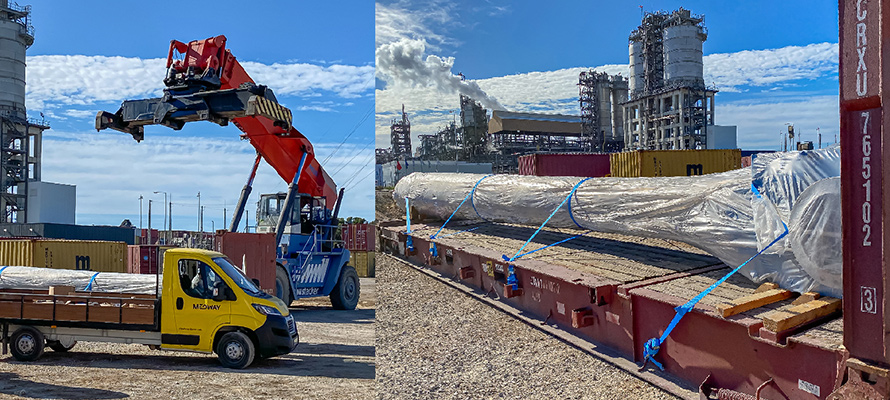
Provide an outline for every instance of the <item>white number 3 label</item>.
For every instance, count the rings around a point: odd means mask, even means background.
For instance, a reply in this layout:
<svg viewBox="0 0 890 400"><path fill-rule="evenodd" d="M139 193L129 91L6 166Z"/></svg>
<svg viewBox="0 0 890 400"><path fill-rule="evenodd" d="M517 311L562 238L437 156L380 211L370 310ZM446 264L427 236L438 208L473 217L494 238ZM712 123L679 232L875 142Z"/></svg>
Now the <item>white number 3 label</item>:
<svg viewBox="0 0 890 400"><path fill-rule="evenodd" d="M876 314L876 289L872 287L861 286L861 312L866 313Z"/></svg>

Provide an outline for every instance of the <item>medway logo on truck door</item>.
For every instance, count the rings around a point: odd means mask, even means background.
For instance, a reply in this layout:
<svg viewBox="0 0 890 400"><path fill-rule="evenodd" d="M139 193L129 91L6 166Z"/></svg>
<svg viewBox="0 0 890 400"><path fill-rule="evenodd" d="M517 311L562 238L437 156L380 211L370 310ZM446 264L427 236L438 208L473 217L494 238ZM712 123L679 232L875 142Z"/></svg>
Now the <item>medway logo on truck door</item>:
<svg viewBox="0 0 890 400"><path fill-rule="evenodd" d="M198 304L194 304L192 309L199 310L218 310L220 309L220 305L216 305Z"/></svg>

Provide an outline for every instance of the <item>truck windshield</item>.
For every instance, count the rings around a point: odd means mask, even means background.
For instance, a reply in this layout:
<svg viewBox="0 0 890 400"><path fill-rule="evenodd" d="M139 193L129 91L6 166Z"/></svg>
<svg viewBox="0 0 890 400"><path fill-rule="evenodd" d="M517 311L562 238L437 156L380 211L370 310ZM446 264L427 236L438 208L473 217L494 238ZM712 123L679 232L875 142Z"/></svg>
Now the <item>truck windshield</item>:
<svg viewBox="0 0 890 400"><path fill-rule="evenodd" d="M247 277L225 257L218 257L212 259L234 282L239 287L247 293L254 296L261 295L264 293L257 288L251 280Z"/></svg>

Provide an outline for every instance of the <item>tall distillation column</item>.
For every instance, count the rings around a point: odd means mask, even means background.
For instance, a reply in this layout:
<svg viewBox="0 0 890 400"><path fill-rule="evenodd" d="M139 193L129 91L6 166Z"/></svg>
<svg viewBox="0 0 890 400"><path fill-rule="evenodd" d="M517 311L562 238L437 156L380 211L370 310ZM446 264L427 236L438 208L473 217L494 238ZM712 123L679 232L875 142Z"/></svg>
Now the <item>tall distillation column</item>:
<svg viewBox="0 0 890 400"><path fill-rule="evenodd" d="M42 131L49 128L45 123L28 119L25 106L25 84L26 50L34 42L34 30L30 20L30 6L20 6L7 0L0 0L0 223L25 223L27 218L28 182L40 180L40 163L42 143Z"/></svg>

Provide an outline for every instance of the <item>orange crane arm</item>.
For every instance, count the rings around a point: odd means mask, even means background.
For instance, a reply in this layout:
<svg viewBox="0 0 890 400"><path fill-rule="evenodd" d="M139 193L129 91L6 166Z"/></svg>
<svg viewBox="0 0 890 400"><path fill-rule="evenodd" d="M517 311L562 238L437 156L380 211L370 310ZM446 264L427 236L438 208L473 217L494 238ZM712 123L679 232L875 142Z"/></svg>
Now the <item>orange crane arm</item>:
<svg viewBox="0 0 890 400"><path fill-rule="evenodd" d="M98 130L109 128L132 134L137 141L143 140L143 125L160 124L179 130L187 121L208 120L225 126L230 120L243 132L242 137L246 138L268 164L287 182L293 182L302 157L306 153L305 165L297 180L299 191L309 195L326 197L326 207L332 210L337 200L336 186L315 157L313 146L307 138L293 126L291 112L278 104L271 90L254 82L237 60L226 47L226 36L220 36L184 43L175 40L171 41L167 57L167 73L164 82L167 87L163 98L126 101L116 114L98 112L96 124Z"/></svg>

